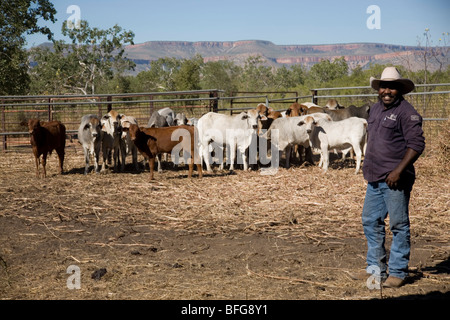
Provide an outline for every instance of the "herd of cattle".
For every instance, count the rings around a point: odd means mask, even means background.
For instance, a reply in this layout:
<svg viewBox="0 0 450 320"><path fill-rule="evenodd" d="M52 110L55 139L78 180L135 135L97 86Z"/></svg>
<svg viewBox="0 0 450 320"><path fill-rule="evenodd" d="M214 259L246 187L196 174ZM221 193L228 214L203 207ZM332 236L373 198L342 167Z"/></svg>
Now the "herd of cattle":
<svg viewBox="0 0 450 320"><path fill-rule="evenodd" d="M340 150L344 156L350 151L354 151L356 158L356 173L358 173L366 142L367 119L369 114L370 103L361 107L351 106L343 108L334 100L330 100L324 108L311 103L294 103L284 112L276 111L262 103L255 108L233 115L228 115L211 112L205 114L198 119L187 119L185 115L166 108L154 112L145 127L139 126L135 118L111 110L101 118L92 114L83 116L78 131L78 141L83 147L85 159L85 175L89 172L90 157L94 158L94 172L105 171L113 159L114 171L124 171L126 155L131 154L134 167L139 171L137 152L139 151L149 163L150 171L150 179L154 178L155 158L158 162L158 170L161 171L160 154L170 154L177 157L183 152L184 160L189 166L189 177L191 177L195 163L200 178L204 162L207 171L212 171L211 164L214 160L223 167L224 162L223 151L227 150L226 163L234 170L237 150L241 154L244 171L249 167L249 149L253 150L250 160L256 159L260 153L267 153L267 144L260 143L263 139L270 142L273 158L275 149L279 152L276 156L281 160L281 153L285 153L285 167L289 168L291 153L302 158L304 150L306 160L312 164L312 149L320 153L320 165L326 172L329 164L329 152ZM64 154L66 135L66 127L60 121L41 122L36 119L29 119L28 124L36 166L36 176L40 176L40 158L42 154L43 177L46 177L46 157L55 149L59 159L59 171L63 173ZM100 170L100 150L103 157L103 162Z"/></svg>

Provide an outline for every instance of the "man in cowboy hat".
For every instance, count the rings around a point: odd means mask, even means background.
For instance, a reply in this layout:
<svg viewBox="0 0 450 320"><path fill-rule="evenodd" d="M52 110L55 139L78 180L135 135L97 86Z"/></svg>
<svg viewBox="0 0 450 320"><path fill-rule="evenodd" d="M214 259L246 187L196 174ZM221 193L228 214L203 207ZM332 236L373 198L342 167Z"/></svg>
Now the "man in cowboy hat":
<svg viewBox="0 0 450 320"><path fill-rule="evenodd" d="M422 118L410 103L405 100L403 95L412 91L415 86L411 80L402 78L398 70L394 67L386 67L383 72L380 79L370 78L372 88L378 91L378 102L371 107L368 122L368 141L363 166L363 175L368 182L362 215L362 221L368 247L366 260L368 268L356 278L367 278L372 273L377 273L383 283L383 287L397 288L403 285L408 274L408 266L410 254L410 241L409 206L410 194L415 178L415 172L413 164L424 150L425 144L422 127ZM385 220L389 212L389 224L393 235L392 244L390 250L389 261L387 261L385 246Z"/></svg>

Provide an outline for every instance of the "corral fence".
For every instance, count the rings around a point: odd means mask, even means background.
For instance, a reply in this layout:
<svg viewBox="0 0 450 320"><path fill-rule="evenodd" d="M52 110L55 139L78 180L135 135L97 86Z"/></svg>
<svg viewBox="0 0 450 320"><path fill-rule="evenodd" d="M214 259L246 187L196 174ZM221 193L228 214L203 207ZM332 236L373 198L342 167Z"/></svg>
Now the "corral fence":
<svg viewBox="0 0 450 320"><path fill-rule="evenodd" d="M345 106L353 105L360 106L368 102L373 102L377 100L377 95L370 86L358 87L319 88L311 90L311 94L301 96L294 91L233 92L230 97L225 96L225 92L217 89L189 91L159 92L119 94L75 95L19 96L0 96L0 148L4 151L19 148L25 146L29 147L29 139L28 128L20 124L31 118L37 118L44 121L59 120L66 126L68 135L75 135L77 131L82 116L88 114L96 114L100 117L107 113L108 108L114 109L121 113L135 117L141 126L145 126L153 112L162 108L169 107L177 113L182 112L189 118L198 118L205 113L210 111L231 114L254 108L260 103L264 103L275 110L285 111L291 103L312 102L322 106L326 104L329 99L336 99L340 105ZM450 83L439 84L417 85L415 91L405 96L419 112L424 119L424 129L428 142L442 127L442 122L448 120L448 106L450 98Z"/></svg>

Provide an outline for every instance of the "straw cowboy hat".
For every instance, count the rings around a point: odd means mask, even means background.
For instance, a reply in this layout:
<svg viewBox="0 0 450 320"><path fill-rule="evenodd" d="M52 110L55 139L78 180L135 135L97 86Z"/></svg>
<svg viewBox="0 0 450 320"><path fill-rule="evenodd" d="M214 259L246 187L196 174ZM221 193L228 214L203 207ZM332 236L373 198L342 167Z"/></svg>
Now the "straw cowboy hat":
<svg viewBox="0 0 450 320"><path fill-rule="evenodd" d="M415 87L414 83L409 79L406 79L402 78L397 68L393 67L386 67L383 71L380 79L375 79L374 77L370 77L370 83L372 88L376 90L379 90L381 81L382 82L395 82L401 84L403 89L401 94L405 94L411 92Z"/></svg>

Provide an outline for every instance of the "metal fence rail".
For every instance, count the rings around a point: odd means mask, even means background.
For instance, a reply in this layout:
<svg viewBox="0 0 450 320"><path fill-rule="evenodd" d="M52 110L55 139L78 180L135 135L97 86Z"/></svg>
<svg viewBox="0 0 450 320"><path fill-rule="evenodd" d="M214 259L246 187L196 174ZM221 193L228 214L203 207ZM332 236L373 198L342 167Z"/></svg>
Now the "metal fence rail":
<svg viewBox="0 0 450 320"><path fill-rule="evenodd" d="M233 96L229 97L223 96L224 91L213 89L207 90L119 94L77 95L17 96L0 96L0 138L2 150L25 145L29 146L29 136L27 128L20 125L22 121L26 121L30 118L38 118L45 121L58 120L65 124L68 134L76 133L82 115L93 113L101 117L107 112L108 108L116 109L121 113L135 117L140 125L146 125L153 111L166 107L170 107L176 112L184 112L188 118L194 117L198 118L203 114L210 111L232 113L255 108L257 104L263 103L279 111L286 110L289 104L296 102L313 102L320 105L325 105L328 99L336 99L340 105L347 106L353 104L358 106L377 99L377 94L369 93L374 91L368 86L358 87L321 88L311 90L311 95L299 96L297 92L288 91L280 92L238 92ZM440 90L427 90L427 88L450 87L449 83L417 86L420 90L425 88L425 92L413 92L404 96L417 109L424 119L424 129L428 137L432 138L442 126L442 122L448 120L449 116L447 107L450 101L450 91ZM355 94L347 93L356 90Z"/></svg>

